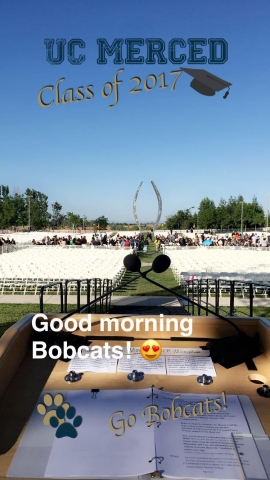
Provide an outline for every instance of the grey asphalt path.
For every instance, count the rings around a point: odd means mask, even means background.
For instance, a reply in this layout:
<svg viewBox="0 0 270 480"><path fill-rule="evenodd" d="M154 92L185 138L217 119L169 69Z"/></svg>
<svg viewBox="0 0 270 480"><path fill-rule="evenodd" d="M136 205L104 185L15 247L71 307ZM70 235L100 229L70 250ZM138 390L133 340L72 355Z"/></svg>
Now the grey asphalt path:
<svg viewBox="0 0 270 480"><path fill-rule="evenodd" d="M149 306L179 306L179 302L176 297L154 296L112 296L112 304L122 306L133 305L145 307ZM0 303L39 303L39 295L0 295ZM270 306L270 299L262 297L254 297L254 306ZM59 304L60 300L59 296L55 295L44 295L44 303ZM236 306L249 306L249 299L245 298L235 297L234 302ZM230 297L220 297L219 302L220 306L229 306L230 302ZM68 304L76 304L76 295L68 295ZM214 297L209 297L209 302L214 304ZM82 299L86 298L85 294L80 298Z"/></svg>

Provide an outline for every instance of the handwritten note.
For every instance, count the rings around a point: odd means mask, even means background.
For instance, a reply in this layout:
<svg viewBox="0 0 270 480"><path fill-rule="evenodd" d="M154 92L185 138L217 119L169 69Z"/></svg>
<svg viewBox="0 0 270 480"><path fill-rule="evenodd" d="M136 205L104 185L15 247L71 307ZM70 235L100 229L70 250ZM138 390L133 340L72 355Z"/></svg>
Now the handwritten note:
<svg viewBox="0 0 270 480"><path fill-rule="evenodd" d="M204 350L200 348L179 348L163 347L162 350L162 356L171 355L184 356L182 355L189 356L197 356L208 357L210 354L209 350ZM127 347L123 348L123 353L126 354L128 353L133 354L139 354L140 352L140 347L131 347L129 353L126 348Z"/></svg>

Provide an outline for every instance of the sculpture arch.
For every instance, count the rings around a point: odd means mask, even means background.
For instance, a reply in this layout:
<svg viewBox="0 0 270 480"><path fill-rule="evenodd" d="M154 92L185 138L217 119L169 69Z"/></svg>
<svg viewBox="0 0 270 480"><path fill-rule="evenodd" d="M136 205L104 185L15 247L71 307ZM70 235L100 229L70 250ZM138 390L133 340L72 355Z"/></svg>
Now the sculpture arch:
<svg viewBox="0 0 270 480"><path fill-rule="evenodd" d="M152 180L151 182L152 186L156 194L158 203L158 212L156 220L153 227L153 231L155 232L157 226L160 220L161 215L162 211L162 200L159 192L154 182ZM137 199L140 189L142 185L143 181L139 184L139 185L136 191L133 202L133 212L136 223L137 224L140 231L141 233L141 226L138 217L136 209Z"/></svg>

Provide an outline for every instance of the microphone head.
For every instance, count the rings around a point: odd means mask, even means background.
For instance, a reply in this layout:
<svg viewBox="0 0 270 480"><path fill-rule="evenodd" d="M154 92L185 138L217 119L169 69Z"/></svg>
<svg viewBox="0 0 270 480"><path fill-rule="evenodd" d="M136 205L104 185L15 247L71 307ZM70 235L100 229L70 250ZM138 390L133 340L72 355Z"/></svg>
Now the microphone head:
<svg viewBox="0 0 270 480"><path fill-rule="evenodd" d="M141 265L141 261L140 260L136 255L132 254L129 255L128 255L124 258L123 262L126 269L132 272L140 272Z"/></svg>
<svg viewBox="0 0 270 480"><path fill-rule="evenodd" d="M171 261L169 257L167 255L161 254L155 258L152 264L152 270L156 273L161 273L167 270L169 267L171 263Z"/></svg>

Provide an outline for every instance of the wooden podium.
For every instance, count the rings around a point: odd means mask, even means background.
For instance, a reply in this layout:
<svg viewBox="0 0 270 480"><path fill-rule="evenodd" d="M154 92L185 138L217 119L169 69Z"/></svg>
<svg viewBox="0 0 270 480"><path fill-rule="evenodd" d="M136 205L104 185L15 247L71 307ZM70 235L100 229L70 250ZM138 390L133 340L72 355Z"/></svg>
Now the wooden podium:
<svg viewBox="0 0 270 480"><path fill-rule="evenodd" d="M154 384L156 388L162 388L166 391L185 393L199 393L220 394L224 392L228 394L249 396L267 435L270 435L270 398L264 398L257 394L257 389L264 384L270 384L270 323L267 319L251 318L242 318L232 319L242 331L253 337L258 332L263 354L253 358L256 370L249 370L245 363L234 367L230 369L226 369L219 364L215 364L217 374L212 384L203 386L197 383L195 376L145 375L144 380L137 383L129 382L125 373L108 374L84 373L79 383L68 383L63 379L67 373L68 363L47 358L41 360L32 358L31 347L33 330L32 325L33 314L28 314L5 333L0 341L0 479L4 479L19 443L26 424L43 390L139 389L147 388ZM112 345L121 345L126 346L126 341L112 339L113 336L133 337L132 346L140 346L145 339L154 338L158 340L163 347L192 348L205 346L209 338L220 338L236 334L235 330L232 326L218 318L210 317L192 317L193 325L193 331L190 337L181 337L179 332L157 332L141 330L140 332L100 332L100 317L114 317L110 315L92 315L91 345L104 345L104 340L108 341ZM48 321L55 317L61 318L61 314L47 314ZM73 315L78 321L86 315ZM79 335L87 335L77 330L74 334ZM179 321L184 317L176 316ZM103 335L104 339L97 338Z"/></svg>

